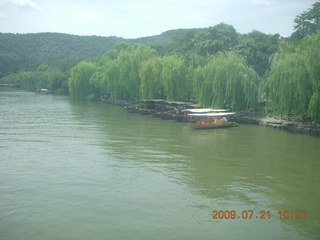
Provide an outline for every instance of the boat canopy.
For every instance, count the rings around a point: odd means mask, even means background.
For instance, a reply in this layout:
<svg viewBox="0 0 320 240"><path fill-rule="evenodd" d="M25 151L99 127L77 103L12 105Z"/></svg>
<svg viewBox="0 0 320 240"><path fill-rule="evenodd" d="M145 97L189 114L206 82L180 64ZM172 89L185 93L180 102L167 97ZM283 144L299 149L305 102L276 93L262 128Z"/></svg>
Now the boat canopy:
<svg viewBox="0 0 320 240"><path fill-rule="evenodd" d="M230 110L226 109L215 109L207 108L203 108L201 109L188 109L182 110L182 112L193 113L211 113L226 112Z"/></svg>
<svg viewBox="0 0 320 240"><path fill-rule="evenodd" d="M231 110L227 109L212 109L212 112L218 112L216 113L221 112L227 112Z"/></svg>
<svg viewBox="0 0 320 240"><path fill-rule="evenodd" d="M165 101L162 99L144 99L139 101L144 102L150 102L161 103Z"/></svg>
<svg viewBox="0 0 320 240"><path fill-rule="evenodd" d="M233 115L236 113L234 112L224 112L218 113L211 112L207 113L202 113L192 114L188 114L188 116L197 117L221 117Z"/></svg>
<svg viewBox="0 0 320 240"><path fill-rule="evenodd" d="M169 101L167 102L169 105L176 106L184 106L192 104L191 105L193 104L191 102L187 102L175 101Z"/></svg>

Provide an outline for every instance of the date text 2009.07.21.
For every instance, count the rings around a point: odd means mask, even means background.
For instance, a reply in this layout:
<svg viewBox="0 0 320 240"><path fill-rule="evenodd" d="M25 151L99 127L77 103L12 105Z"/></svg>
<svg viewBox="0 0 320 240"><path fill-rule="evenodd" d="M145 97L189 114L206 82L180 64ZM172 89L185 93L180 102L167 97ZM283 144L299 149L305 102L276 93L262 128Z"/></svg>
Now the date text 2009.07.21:
<svg viewBox="0 0 320 240"><path fill-rule="evenodd" d="M237 211L233 210L214 210L212 213L212 219L271 219L272 214L270 210L267 211L265 210L258 211L250 210ZM277 216L281 219L305 219L307 215L307 211L305 210L295 210L291 211L287 210L282 210L277 212Z"/></svg>

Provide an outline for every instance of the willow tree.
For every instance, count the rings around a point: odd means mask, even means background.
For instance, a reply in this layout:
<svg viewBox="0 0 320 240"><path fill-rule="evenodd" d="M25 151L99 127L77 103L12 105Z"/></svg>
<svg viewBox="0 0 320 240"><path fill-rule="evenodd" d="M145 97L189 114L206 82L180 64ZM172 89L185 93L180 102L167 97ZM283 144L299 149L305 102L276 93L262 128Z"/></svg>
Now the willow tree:
<svg viewBox="0 0 320 240"><path fill-rule="evenodd" d="M135 102L139 100L140 81L141 83L139 72L140 64L144 61L157 55L156 54L155 50L148 46L141 46L143 45L136 46L128 45L124 45L124 47L119 48L112 60L111 60L105 65L104 74L104 78L105 86L107 86L107 92L109 96L112 101L122 100L126 100L131 102Z"/></svg>
<svg viewBox="0 0 320 240"><path fill-rule="evenodd" d="M307 56L306 61L307 68L312 86L312 94L308 108L308 116L313 120L317 122L320 122L320 66L320 47L319 49L320 43L320 34L317 34L310 38L305 38L303 41L303 45L305 48L304 54Z"/></svg>
<svg viewBox="0 0 320 240"><path fill-rule="evenodd" d="M122 99L125 95L125 90L121 84L120 83L120 75L119 64L114 60L109 62L108 63L104 68L102 82L101 86L104 92L108 93L109 99L113 102Z"/></svg>
<svg viewBox="0 0 320 240"><path fill-rule="evenodd" d="M207 107L229 108L235 110L248 109L256 106L257 102L257 94L258 92L257 87L258 77L257 73L242 60L239 56L232 52L222 53L213 56L206 66L196 69L194 76L194 83L195 95L200 103Z"/></svg>
<svg viewBox="0 0 320 240"><path fill-rule="evenodd" d="M273 59L268 80L268 89L269 106L273 112L284 115L288 117L292 116L304 118L309 117L315 121L320 121L320 71L319 67L320 61L320 52L319 48L320 42L320 35L314 35L316 36L306 38L300 42L294 44L286 43L282 43L280 50Z"/></svg>
<svg viewBox="0 0 320 240"><path fill-rule="evenodd" d="M140 96L143 100L144 99L165 98L164 93L164 88L161 75L162 69L162 64L161 59L160 57L156 57L145 61L141 63L139 71L140 79L141 79L140 90Z"/></svg>
<svg viewBox="0 0 320 240"><path fill-rule="evenodd" d="M189 69L185 62L183 58L177 55L172 55L170 56L166 56L161 59L162 68L161 73L161 79L164 89L164 94L167 100L184 100L188 99L192 91L189 76Z"/></svg>
<svg viewBox="0 0 320 240"><path fill-rule="evenodd" d="M90 93L90 82L89 80L96 70L96 66L93 62L83 61L81 62L71 69L70 76L68 80L68 82L70 94L73 99L85 99Z"/></svg>
<svg viewBox="0 0 320 240"><path fill-rule="evenodd" d="M281 114L287 116L299 116L303 117L307 115L307 111L310 98L312 91L311 85L306 67L305 56L299 49L290 48L284 49L284 47L274 57L271 67L270 74L268 81L268 88L269 106L274 113Z"/></svg>

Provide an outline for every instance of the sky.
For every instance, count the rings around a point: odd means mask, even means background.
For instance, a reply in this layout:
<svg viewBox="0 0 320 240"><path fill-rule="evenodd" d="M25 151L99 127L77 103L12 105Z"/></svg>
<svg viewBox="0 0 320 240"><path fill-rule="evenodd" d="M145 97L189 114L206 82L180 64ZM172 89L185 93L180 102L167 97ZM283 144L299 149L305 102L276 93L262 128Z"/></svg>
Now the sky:
<svg viewBox="0 0 320 240"><path fill-rule="evenodd" d="M222 22L231 25L240 33L246 33L256 30L269 34L279 33L282 37L290 36L293 31L295 17L310 8L318 0L0 0L0 32L8 33L22 33L55 32L79 35L114 36L126 38L136 38L157 35L168 30L192 28L202 28L216 25Z"/></svg>

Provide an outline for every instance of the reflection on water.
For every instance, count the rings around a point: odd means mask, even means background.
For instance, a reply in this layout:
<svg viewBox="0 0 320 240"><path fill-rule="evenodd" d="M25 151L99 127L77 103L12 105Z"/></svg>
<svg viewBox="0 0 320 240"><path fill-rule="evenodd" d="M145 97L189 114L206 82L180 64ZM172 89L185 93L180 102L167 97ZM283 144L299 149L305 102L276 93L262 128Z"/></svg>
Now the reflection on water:
<svg viewBox="0 0 320 240"><path fill-rule="evenodd" d="M319 177L320 163L318 159L320 139L312 136L294 134L263 127L244 125L237 128L199 131L189 129L182 123L134 114L129 114L120 107L84 102L70 102L67 98L23 92L0 92L0 149L1 153L0 178L0 239L189 239L318 239L320 235L319 193L320 185ZM227 219L211 220L213 210L234 210L240 213L244 210L271 211L271 219ZM280 219L278 210L308 210L307 219Z"/></svg>

